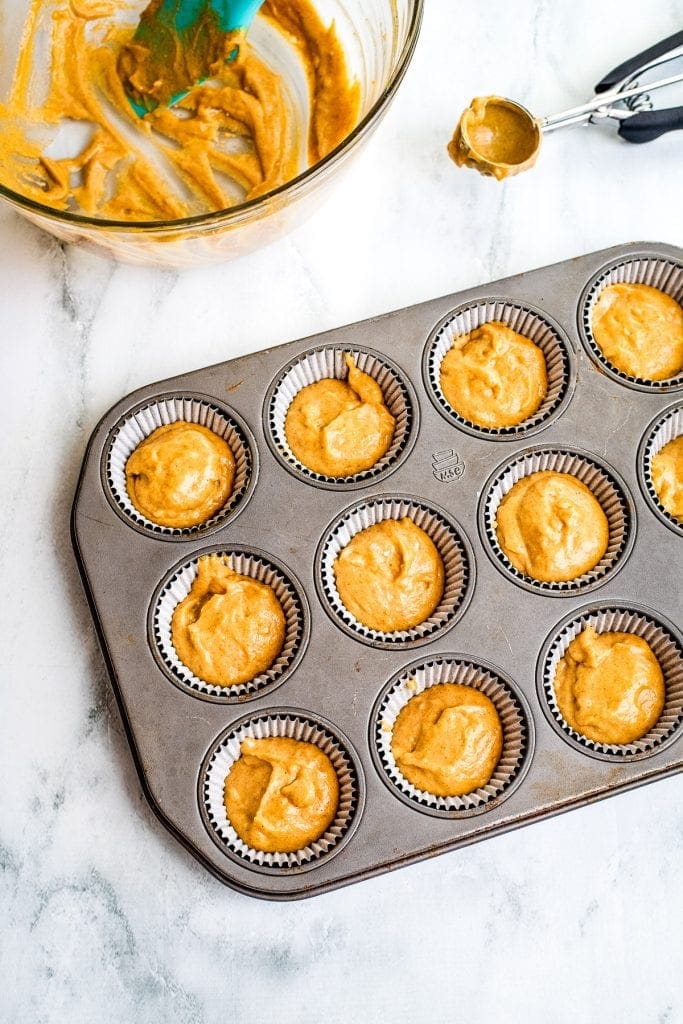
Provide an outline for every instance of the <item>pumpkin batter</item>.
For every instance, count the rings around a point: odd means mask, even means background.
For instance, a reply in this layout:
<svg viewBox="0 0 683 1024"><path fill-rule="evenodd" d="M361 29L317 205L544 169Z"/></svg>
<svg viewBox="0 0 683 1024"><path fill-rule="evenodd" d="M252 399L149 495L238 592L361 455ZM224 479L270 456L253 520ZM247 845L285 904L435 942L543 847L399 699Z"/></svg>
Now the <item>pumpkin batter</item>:
<svg viewBox="0 0 683 1024"><path fill-rule="evenodd" d="M635 634L619 632L596 633L592 627L587 627L570 644L564 656L558 663L554 684L558 707L567 724L577 732L595 742L610 744L628 744L643 737L656 723L664 707L665 687L661 666L647 642Z"/></svg>
<svg viewBox="0 0 683 1024"><path fill-rule="evenodd" d="M307 137L302 138L286 88L277 72L255 56L248 43L240 40L238 59L216 68L217 77L195 88L173 108L161 106L141 119L132 110L118 73L135 78L128 49L134 27L116 24L115 16L122 6L110 0L31 0L10 96L0 107L0 183L41 205L108 219L128 221L168 220L224 209L265 194L295 177L303 168L319 161L346 137L358 121L360 98L359 84L349 81L345 55L334 28L325 26L311 0L267 0L258 15L293 47L307 81L310 101ZM87 140L66 157L51 157L48 147L62 129L74 121L89 129ZM34 57L45 43L49 53L49 81L46 98L33 96ZM143 93L150 83L136 79Z"/></svg>
<svg viewBox="0 0 683 1024"><path fill-rule="evenodd" d="M542 350L528 338L516 332L501 322L494 321L482 325L471 332L454 339L453 346L446 354L441 364L440 381L444 396L457 413L471 422L483 427L500 428L517 425L537 411L547 393L547 375L545 359Z"/></svg>
<svg viewBox="0 0 683 1024"><path fill-rule="evenodd" d="M656 288L641 284L618 283L607 286L601 291L593 309L591 326L594 339L608 361L621 371L631 376L648 380L663 380L677 375L683 368L683 308L670 296Z"/></svg>
<svg viewBox="0 0 683 1024"><path fill-rule="evenodd" d="M440 602L444 587L444 566L441 558L430 537L407 517L400 520L389 519L371 526L357 534L341 552L334 563L337 590L342 603L355 618L368 628L384 632L391 632L411 629L428 619Z"/></svg>
<svg viewBox="0 0 683 1024"><path fill-rule="evenodd" d="M226 559L216 554L199 557L196 577L188 594L174 609L171 625L172 644L181 662L200 679L213 685L227 687L247 682L269 669L282 650L285 637L285 617L282 607L271 587L231 569Z"/></svg>
<svg viewBox="0 0 683 1024"><path fill-rule="evenodd" d="M136 509L150 521L166 527L185 528L204 523L223 507L232 492L235 474L235 459L226 441L202 425L184 421L177 421L158 428L142 441L130 456L126 464L126 482L129 498Z"/></svg>
<svg viewBox="0 0 683 1024"><path fill-rule="evenodd" d="M224 798L228 819L241 839L250 847L262 851L280 853L292 852L302 849L322 836L335 818L339 800L339 785L336 772L328 756L314 744L285 737L269 737L261 739L247 738L241 742L241 756L233 765L225 781Z"/></svg>
<svg viewBox="0 0 683 1024"><path fill-rule="evenodd" d="M496 708L486 695L467 685L447 683L434 685L412 698L401 710L394 725L391 744L395 760L405 778L420 790L439 796L460 796L487 785L500 759L503 742L502 726Z"/></svg>
<svg viewBox="0 0 683 1024"><path fill-rule="evenodd" d="M355 474L373 467L389 449L394 435L395 421L385 404L382 390L373 378L357 368L351 355L346 353L345 359L348 370L348 381L326 378L306 386L292 400L285 419L285 434L292 452L301 463L316 473L332 477L343 477Z"/></svg>
<svg viewBox="0 0 683 1024"><path fill-rule="evenodd" d="M659 500L669 514L683 521L683 434L667 443L651 460L651 476Z"/></svg>
<svg viewBox="0 0 683 1024"><path fill-rule="evenodd" d="M473 98L471 105L463 112L447 150L457 165L473 168L487 176L494 176L497 180L526 171L535 164L540 148L541 134L538 122L526 111L517 104L498 96Z"/></svg>
<svg viewBox="0 0 683 1024"><path fill-rule="evenodd" d="M600 504L586 485L572 475L553 471L540 471L521 478L505 496L498 507L496 529L498 540L505 554L514 567L526 575L543 582L556 582L572 580L589 571L598 563L606 551L609 539L608 521Z"/></svg>

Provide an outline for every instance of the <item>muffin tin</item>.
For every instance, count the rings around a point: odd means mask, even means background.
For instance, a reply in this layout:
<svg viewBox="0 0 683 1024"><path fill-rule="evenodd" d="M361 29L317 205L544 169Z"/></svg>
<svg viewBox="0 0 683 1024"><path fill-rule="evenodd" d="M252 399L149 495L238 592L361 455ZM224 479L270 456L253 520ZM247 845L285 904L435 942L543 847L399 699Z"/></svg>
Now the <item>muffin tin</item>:
<svg viewBox="0 0 683 1024"><path fill-rule="evenodd" d="M676 772L683 766L683 640L681 636L681 529L659 506L649 478L649 458L682 423L683 381L632 381L602 365L593 348L587 311L601 280L655 278L681 301L683 297L683 251L665 244L642 243L604 250L150 385L121 400L98 424L86 452L72 512L72 538L90 606L145 794L162 822L210 872L243 893L278 900L309 896L433 855ZM285 607L288 634L281 657L264 677L232 691L202 684L177 661L169 638L169 613L190 585L201 553L222 552L238 570L273 583ZM321 839L296 855L259 855L237 840L221 808L221 782L246 735L288 735L309 739L328 751L338 771L342 795L338 816ZM603 748L572 734L553 703L553 667L582 622L633 630L651 638L664 663L668 697L662 720L641 742L621 748ZM503 757L489 785L462 799L435 799L409 786L395 767L387 737L398 710L413 693L447 679L482 688L497 705L504 727ZM593 488L610 521L610 546L597 569L570 586L537 585L514 570L495 543L495 505L517 478L536 467L569 468ZM335 548L366 524L407 512L427 529L446 561L447 593L424 627L398 635L375 634L351 618L339 604L330 568ZM194 418L220 432L230 443L239 465L239 492L209 524L191 530L163 530L131 512L121 481L126 450L162 422ZM344 351L379 381L400 422L400 436L377 470L341 482L309 473L289 453L282 429L283 409L299 387L322 375L341 372ZM552 392L537 415L519 429L483 431L449 412L438 387L438 366L450 337L496 316L533 333L546 355Z"/></svg>

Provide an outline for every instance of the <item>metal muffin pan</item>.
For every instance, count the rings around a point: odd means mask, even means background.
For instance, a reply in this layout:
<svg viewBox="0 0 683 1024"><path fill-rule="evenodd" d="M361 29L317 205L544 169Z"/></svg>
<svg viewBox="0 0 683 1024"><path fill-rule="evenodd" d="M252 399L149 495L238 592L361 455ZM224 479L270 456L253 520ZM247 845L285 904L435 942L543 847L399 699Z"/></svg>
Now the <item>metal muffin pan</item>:
<svg viewBox="0 0 683 1024"><path fill-rule="evenodd" d="M675 692L667 706L667 730L629 757L592 749L558 724L544 694L545 660L566 622L587 616L626 622L633 609L663 637L672 680L683 678L676 659L683 658L680 534L658 513L643 481L646 439L683 390L678 381L653 388L604 372L585 334L585 308L594 281L605 278L611 268L636 261L669 265L683 276L683 250L665 244L639 243L610 248L146 386L121 400L97 425L86 452L72 511L72 539L97 631L146 798L164 825L216 878L247 894L282 901L324 892L680 771L683 766L683 711ZM330 530L366 500L371 508L398 509L406 502L439 512L461 537L461 551L471 563L459 606L433 634L387 643L385 637L362 636L329 608L319 555ZM295 649L281 677L226 700L182 677L159 648L158 597L174 574L207 549L255 558L288 580L301 610ZM535 588L508 571L493 548L486 523L486 488L527 453L562 452L592 462L618 485L624 536L613 565L585 588ZM154 531L129 516L111 489L111 447L127 419L162 399L167 408L208 409L234 425L249 448L249 478L240 501L202 531ZM351 772L344 821L301 857L269 862L237 849L216 807L217 761L244 730L282 731L295 727L329 739ZM271 431L279 383L307 353L326 349L369 354L369 366L388 366L397 401L408 402L405 443L380 473L345 483L299 473ZM547 319L562 349L566 376L554 408L529 431L480 433L450 416L434 389L431 350L450 317L488 302ZM378 708L396 708L400 687L448 677L449 666L509 701L512 729L507 774L472 800L436 807L399 787L378 741ZM418 682L405 678L414 668Z"/></svg>

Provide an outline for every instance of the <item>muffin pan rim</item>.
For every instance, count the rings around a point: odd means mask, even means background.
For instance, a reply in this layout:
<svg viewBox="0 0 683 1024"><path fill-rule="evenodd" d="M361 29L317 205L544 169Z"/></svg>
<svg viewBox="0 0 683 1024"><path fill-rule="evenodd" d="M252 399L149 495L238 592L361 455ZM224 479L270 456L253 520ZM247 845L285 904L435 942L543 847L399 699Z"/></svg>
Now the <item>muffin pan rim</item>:
<svg viewBox="0 0 683 1024"><path fill-rule="evenodd" d="M390 357L370 346L327 344L311 346L284 364L271 379L262 402L261 417L263 434L270 452L281 466L298 481L329 491L350 491L380 484L394 473L409 457L415 445L420 429L421 413L416 390L412 382L403 369ZM375 467L387 458L388 452L368 469L344 478L328 477L309 469L294 456L290 459L283 454L275 439L271 422L271 410L279 389L286 377L294 368L312 354L329 350L354 353L365 353L374 358L388 369L404 392L409 419L408 431L403 443L392 459L381 470Z"/></svg>
<svg viewBox="0 0 683 1024"><path fill-rule="evenodd" d="M234 521L248 505L254 493L258 481L260 462L258 446L255 436L243 417L228 405L216 398L190 389L177 389L160 392L150 398L141 400L123 411L108 431L100 462L100 476L102 488L110 506L126 525L144 537L173 542L187 542L203 540ZM125 424L145 409L173 399L193 401L217 411L230 423L236 426L249 457L250 466L243 492L228 511L221 509L205 522L187 528L168 528L154 523L139 513L139 522L118 501L110 477L109 464L117 438ZM227 500L229 505L232 500L232 493Z"/></svg>
<svg viewBox="0 0 683 1024"><path fill-rule="evenodd" d="M325 706L328 717L349 736L364 765L368 784L367 814L363 820L371 826L369 832L361 821L362 836L369 842L350 843L341 856L309 876L304 886L295 880L260 878L227 861L207 836L196 811L194 818L183 803L182 779L176 771L167 774L160 759L169 745L166 737L153 725L151 732L145 720L144 705L139 699L139 671L150 673L143 656L141 664L138 656L148 651L147 642L138 653L126 643L125 626L140 604L129 587L132 608L120 623L112 620L112 585L117 586L127 568L135 583L138 572L125 551L122 565L98 564L97 549L103 539L111 538L113 544L139 545L134 534L132 544L126 527L117 516L111 514L111 507L97 481L98 452L106 440L108 428L142 396L149 401L165 390L196 390L205 395L217 395L216 401L222 404L222 394L244 384L236 393L234 408L252 425L262 457L261 472L249 519L263 513L264 505L273 495L272 481L277 477L278 489L282 489L283 479L263 453L259 422L253 411L261 407L263 391L258 391L258 405L255 405L253 382L270 380L287 355L308 350L313 344L350 339L342 348L353 349L363 331L370 332L379 347L387 345L416 385L420 374L419 351L414 359L415 337L426 338L436 322L460 302L478 298L497 290L520 295L522 300L548 305L566 327L578 349L581 388L574 397L575 402L584 401L583 388L587 388L588 403L607 401L604 418L600 418L601 444L584 442L593 452L602 452L602 441L615 447L606 450L612 466L625 476L633 495L638 496L640 488L633 484L633 450L627 461L616 453L623 446L621 439L635 433L634 449L642 430L642 424L651 419L653 410L664 408L665 395L653 396L633 395L634 405L632 412L624 418L625 404L617 401L620 389L603 374L593 373L576 335L576 300L581 288L592 272L612 256L620 257L636 246L627 244L572 259L508 278L505 282L473 287L354 325L291 342L281 348L265 350L147 385L122 398L101 419L88 443L75 497L72 515L72 540L99 638L147 799L162 822L199 862L220 880L238 890L257 897L278 900L296 899L336 888L360 879L374 876L396 867L419 861L438 852L444 852L533 821L672 774L683 767L681 746L660 752L648 762L614 765L606 775L602 765L574 751L551 730L540 728L532 670L530 681L526 677L526 664L535 665L538 647L532 652L524 644L525 625L519 631L521 649L514 639L511 646L507 639L516 635L518 622L523 622L528 611L534 622L550 611L552 620L538 622L539 643L556 618L557 610L520 590L516 600L503 576L495 571L489 559L482 559L478 541L470 530L476 517L476 498L473 516L463 516L458 503L464 498L460 478L449 486L455 506L444 498L444 487L435 484L429 473L430 445L434 433L433 447L445 448L455 441L468 468L464 476L467 491L479 485L478 454L484 450L484 441L469 442L463 431L452 432L440 417L431 415L423 390L418 387L419 402L425 413L422 434L416 441L416 453L413 463L417 466L419 483L406 482L405 472L400 470L402 490L416 490L430 502L438 490L437 502L453 508L468 538L472 539L482 574L475 593L477 628L486 639L486 628L491 629L489 659L503 668L531 701L533 714L537 727L536 745L539 756L534 759L527 781L502 808L491 808L489 817L446 822L430 818L426 827L414 828L410 821L426 819L401 805L368 768L369 754L365 746L368 716L365 711L365 690L361 689L358 721L353 717L356 697L350 706L334 699ZM670 612L672 595L662 584L662 573L678 554L676 537L669 530L661 530L654 519L652 528L642 513L639 517L645 537L638 540L628 572L629 588L635 573L643 572L642 593L644 603L678 620L678 612ZM288 683L287 703L305 708L308 714L317 716L319 705L312 707L315 696L304 691L311 681L305 662ZM205 703L199 717L193 716L196 736L202 735L202 723L213 723L210 734L202 744L203 752L222 726L226 716L230 721L236 712ZM310 570L302 568L301 558L289 558L294 547L272 540L272 532L260 539L259 546L281 552L305 586L308 595L311 589ZM461 622L457 645L460 650L476 651L483 649L469 624L474 618L469 614ZM171 561L166 545L150 544L145 549L156 568L153 573L158 581ZM330 652L324 651L328 659L343 649L348 660L343 682L347 692L354 686L356 678L349 648L331 638ZM383 661L383 652L365 651L360 647L357 652L366 673L375 665L386 664L382 674L386 679L395 662ZM497 632L498 624L485 614L480 625L478 620L487 607L481 600L489 592L500 597L502 619L501 632ZM184 695L174 687L164 687L164 693L155 694L173 715L173 708L186 708ZM227 535L234 541L247 541L250 547L255 534L249 535L243 518L239 517L229 527ZM376 827L376 814L387 816L386 799L397 807L389 823L390 831L385 837ZM681 250L663 243L637 243L637 248L669 252L679 262L683 257ZM647 538L656 541L652 560L645 561L637 554ZM314 546L316 535L330 520L333 508L329 505L311 535L310 544ZM320 616L317 601L310 601L316 627L325 632L325 616ZM179 735L180 750L188 749L186 764L196 764L193 747ZM580 406L574 414L570 405L566 427L569 433L579 418ZM511 629L505 605L513 607L516 620ZM502 456L489 447L488 460L497 464ZM608 582L602 598L610 598L615 588ZM554 424L551 429L554 440L562 441ZM290 515L285 520L285 527L298 521ZM610 416L610 409L621 409L622 413ZM583 417L581 424L585 421L590 433L590 418ZM281 539L294 541L294 537L285 533ZM249 707L258 709L263 702L259 701ZM154 671L153 659L150 654L147 660ZM174 746L170 757L177 759L177 752ZM480 464L483 472L487 464L484 460ZM196 798L193 794L192 805L196 809ZM148 597L143 601L146 614ZM439 476L438 480L456 480ZM565 433L565 419L560 424ZM429 437L424 436L429 424ZM152 541L162 538L149 536ZM374 695L368 694L370 704Z"/></svg>
<svg viewBox="0 0 683 1024"><path fill-rule="evenodd" d="M577 620L590 617L599 612L629 612L649 620L664 630L674 641L683 664L683 634L667 616L638 602L617 599L612 601L596 601L576 607L553 626L543 642L539 651L535 672L536 694L545 718L556 734L575 750L588 757L601 762L615 764L646 761L672 746L683 735L683 711L667 735L648 749L633 753L615 753L588 746L593 741L581 739L579 734L567 723L562 724L553 712L546 692L545 673L547 660L554 645L563 632ZM642 742L648 734L640 739L621 746L626 747ZM620 746L619 744L599 744L599 746Z"/></svg>
<svg viewBox="0 0 683 1024"><path fill-rule="evenodd" d="M639 261L659 261L669 263L679 268L683 275L683 256L677 260L664 255L644 250L631 253L626 257L609 260L589 278L582 291L577 306L577 317L578 335L585 351L595 366L621 386L635 391L652 394L673 394L683 390L683 369L674 377L658 381L635 377L620 370L605 357L597 343L593 338L589 315L589 305L592 294L598 285L602 277L622 266Z"/></svg>
<svg viewBox="0 0 683 1024"><path fill-rule="evenodd" d="M311 629L311 612L307 594L298 577L285 563L268 552L255 546L225 542L207 546L177 561L162 577L155 588L150 599L147 617L147 640L152 656L166 678L185 694L212 704L229 705L241 705L261 698L272 693L291 677L303 660L310 641ZM203 555L235 553L250 556L275 569L291 587L298 604L300 631L298 643L290 661L276 678L261 684L251 693L242 693L231 695L230 691L249 685L254 680L232 687L225 687L225 694L217 694L194 688L191 684L180 679L165 661L156 636L157 626L157 613L163 592L177 574L183 569L198 561ZM261 675L267 675L271 668ZM215 684L204 683L207 687Z"/></svg>
<svg viewBox="0 0 683 1024"><path fill-rule="evenodd" d="M649 508L661 522L677 535L683 537L683 523L666 510L659 499L651 479L648 449L653 440L656 433L668 418L680 412L683 416L683 398L657 414L647 426L644 431L637 452L637 476L641 491Z"/></svg>
<svg viewBox="0 0 683 1024"><path fill-rule="evenodd" d="M423 387L432 405L447 422L458 430L480 439L496 442L519 442L537 435L560 419L570 405L574 395L578 378L577 349L565 329L540 306L492 293L488 296L460 303L440 319L430 332L423 347L421 369ZM449 322L468 310L488 303L508 305L529 313L548 326L558 342L565 359L567 380L557 403L541 419L535 420L539 411L513 427L496 428L482 427L460 415L450 404L432 379L432 355L440 334Z"/></svg>
<svg viewBox="0 0 683 1024"><path fill-rule="evenodd" d="M396 671L382 686L372 706L368 723L368 741L371 757L377 774L392 794L412 810L435 818L448 819L472 818L488 813L501 805L520 787L530 769L534 757L536 733L531 707L525 695L505 672L485 659L465 654L446 651L413 660ZM442 809L419 802L401 789L391 778L378 750L377 733L381 725L379 717L384 702L389 693L409 673L429 667L432 662L451 663L470 666L475 669L481 669L495 678L518 704L525 729L524 750L521 759L510 780L497 795L476 806L464 809ZM427 685L421 693L437 684Z"/></svg>

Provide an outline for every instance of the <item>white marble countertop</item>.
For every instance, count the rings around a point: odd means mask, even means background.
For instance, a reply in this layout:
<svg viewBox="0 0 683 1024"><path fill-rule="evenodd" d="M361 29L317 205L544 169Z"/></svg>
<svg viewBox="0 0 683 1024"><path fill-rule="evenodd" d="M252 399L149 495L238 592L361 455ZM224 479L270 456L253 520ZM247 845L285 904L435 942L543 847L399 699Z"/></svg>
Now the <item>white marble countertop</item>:
<svg viewBox="0 0 683 1024"><path fill-rule="evenodd" d="M152 380L593 249L637 238L683 243L683 132L640 147L622 144L610 128L581 129L551 136L535 171L502 185L453 168L443 149L461 109L475 93L499 91L544 114L583 101L610 66L683 25L683 0L636 5L612 0L550 4L543 0L428 0L423 33L412 67L385 122L322 210L293 235L262 252L222 266L180 273L115 265L62 246L9 211L0 210L2 285L3 470L0 661L3 677L0 718L1 842L0 1020L9 1024L236 1021L252 1024L368 1020L398 1024L437 1020L672 1024L683 1019L681 927L683 824L681 779L670 779L479 845L304 903L271 905L232 892L210 877L161 827L143 800L69 545L69 510L86 441L101 414L124 393Z"/></svg>

